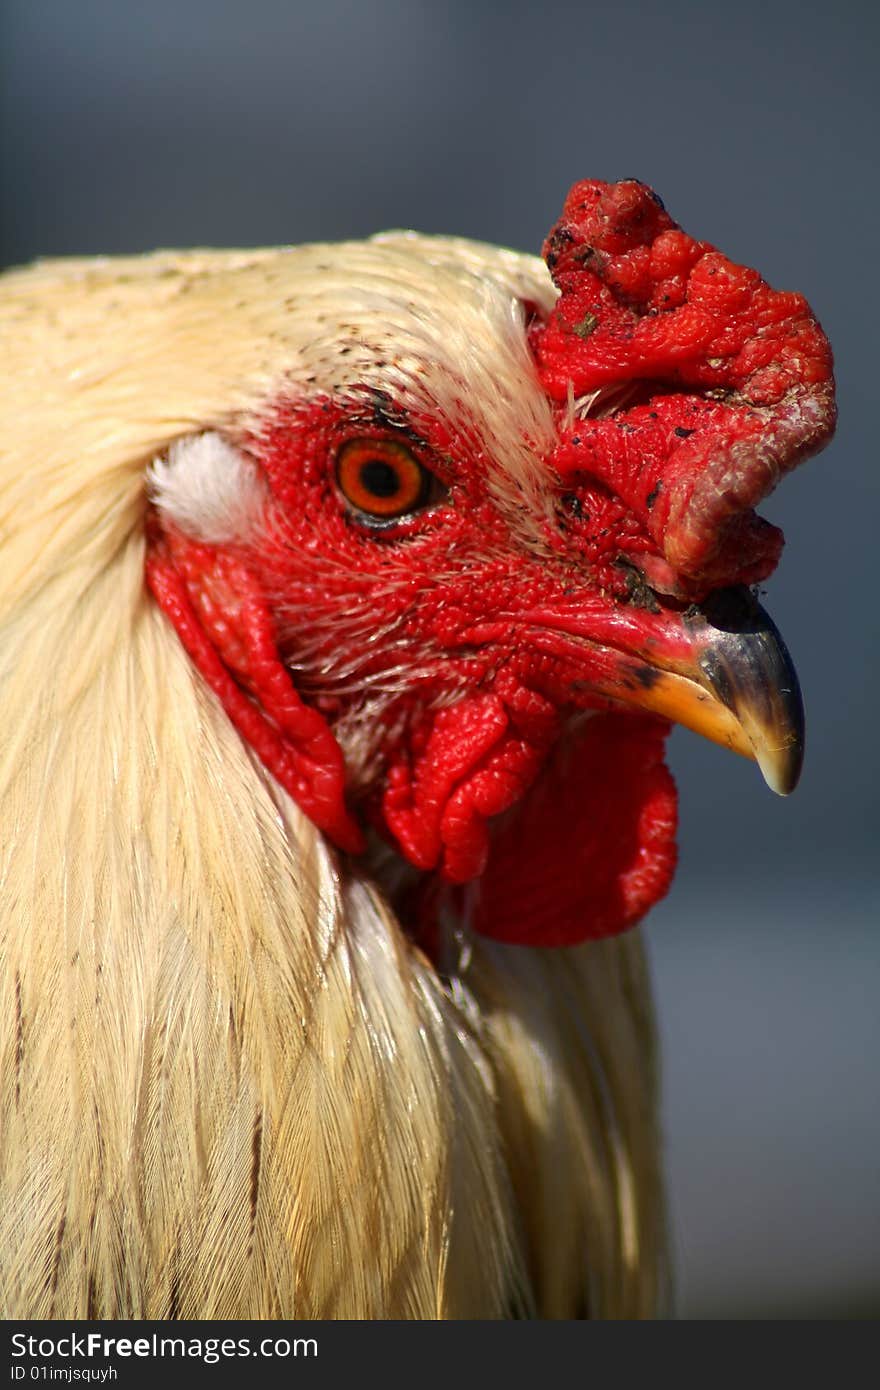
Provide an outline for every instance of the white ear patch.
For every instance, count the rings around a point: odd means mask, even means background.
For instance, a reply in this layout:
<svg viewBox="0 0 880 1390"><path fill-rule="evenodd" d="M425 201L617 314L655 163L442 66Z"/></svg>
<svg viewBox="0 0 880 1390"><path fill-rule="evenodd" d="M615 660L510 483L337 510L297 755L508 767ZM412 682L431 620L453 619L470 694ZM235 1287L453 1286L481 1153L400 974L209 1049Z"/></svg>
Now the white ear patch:
<svg viewBox="0 0 880 1390"><path fill-rule="evenodd" d="M267 498L267 488L254 462L236 450L215 431L175 441L166 456L155 459L147 473L149 494L155 505L189 536L213 544L247 539L257 527L263 515Z"/></svg>

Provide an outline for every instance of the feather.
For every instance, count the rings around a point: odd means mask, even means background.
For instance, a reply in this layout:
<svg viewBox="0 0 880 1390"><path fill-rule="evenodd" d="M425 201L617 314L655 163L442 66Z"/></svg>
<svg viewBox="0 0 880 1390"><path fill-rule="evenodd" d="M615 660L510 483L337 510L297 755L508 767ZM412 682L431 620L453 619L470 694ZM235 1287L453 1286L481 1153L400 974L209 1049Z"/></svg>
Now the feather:
<svg viewBox="0 0 880 1390"><path fill-rule="evenodd" d="M131 260L48 263L3 278L0 328L10 353L3 380L0 488L0 1134L0 1311L5 1318L394 1318L646 1316L664 1306L665 1251L650 994L638 935L548 953L471 938L464 918L451 924L442 972L407 937L368 865L338 856L243 743L143 587L146 469L185 436L213 431L238 444L276 391L324 371L329 384L388 382L382 344L394 334L397 383L417 400L434 368L413 299L433 295L449 325L444 374L428 383L441 408L458 380L480 438L504 442L499 497L543 487L526 444L551 428L543 399L526 391L519 295L549 306L555 294L542 262L470 243L393 234L368 243L287 251L166 253Z"/></svg>

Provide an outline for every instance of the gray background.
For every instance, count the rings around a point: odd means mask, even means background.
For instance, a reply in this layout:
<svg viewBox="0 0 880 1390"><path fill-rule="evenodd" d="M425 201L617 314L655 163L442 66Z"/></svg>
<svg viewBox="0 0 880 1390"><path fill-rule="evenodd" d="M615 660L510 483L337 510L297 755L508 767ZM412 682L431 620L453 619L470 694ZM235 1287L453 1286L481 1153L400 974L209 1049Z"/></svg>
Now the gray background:
<svg viewBox="0 0 880 1390"><path fill-rule="evenodd" d="M667 1118L682 1314L694 1317L872 1317L880 1307L880 1124L876 1083L880 960L876 859L876 456L877 22L868 3L591 4L376 0L369 3L206 0L0 0L0 263L53 253L126 251L184 244L241 245L346 237L396 225L463 234L537 251L573 179L639 177L654 185L683 226L811 299L836 348L842 419L836 443L788 482L763 510L787 530L788 549L767 601L796 658L809 707L809 746L805 777L793 800L774 799L752 766L680 732L671 749L682 792L682 863L676 887L649 927L666 1045Z"/></svg>

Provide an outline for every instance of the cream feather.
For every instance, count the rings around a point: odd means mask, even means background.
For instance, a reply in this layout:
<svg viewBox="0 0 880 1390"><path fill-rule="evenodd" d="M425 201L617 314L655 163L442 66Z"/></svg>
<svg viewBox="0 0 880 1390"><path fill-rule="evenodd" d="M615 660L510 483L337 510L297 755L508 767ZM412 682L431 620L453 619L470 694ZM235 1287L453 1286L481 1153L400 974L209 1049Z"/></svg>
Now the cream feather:
<svg viewBox="0 0 880 1390"><path fill-rule="evenodd" d="M662 1305L665 1263L650 997L638 936L545 954L472 940L458 923L456 953L443 977L411 946L368 871L340 860L243 745L143 588L145 471L179 439L213 430L241 439L279 391L366 381L450 412L466 400L470 425L505 463L495 482L498 498L529 495L540 512L542 481L531 451L551 430L546 404L530 382L519 298L550 304L554 292L541 262L472 243L394 234L369 243L241 253L184 252L127 260L47 263L0 280L0 323L6 363L0 389L0 1313L7 1318L352 1317L648 1316Z"/></svg>

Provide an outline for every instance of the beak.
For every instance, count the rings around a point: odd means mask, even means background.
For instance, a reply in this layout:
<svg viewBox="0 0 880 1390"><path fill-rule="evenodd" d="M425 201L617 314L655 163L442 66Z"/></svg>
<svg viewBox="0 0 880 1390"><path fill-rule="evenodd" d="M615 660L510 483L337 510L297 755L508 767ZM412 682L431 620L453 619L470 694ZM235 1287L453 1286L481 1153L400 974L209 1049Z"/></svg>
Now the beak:
<svg viewBox="0 0 880 1390"><path fill-rule="evenodd" d="M801 771L804 742L804 714L797 674L778 630L747 588L733 588L714 592L703 604L682 610L666 602L647 607L586 605L581 596L571 607L533 611L526 615L534 625L532 639L539 648L559 655L563 649L580 664L583 678L574 679L568 689L588 708L598 697L613 707L623 705L665 717L757 762L770 789L783 796L794 790Z"/></svg>
<svg viewBox="0 0 880 1390"><path fill-rule="evenodd" d="M804 711L798 679L786 646L771 619L747 589L727 589L712 595L705 603L678 616L679 632L666 632L646 641L639 655L648 660L632 662L624 688L613 692L624 703L657 713L756 761L770 789L783 796L793 791L801 773L804 744Z"/></svg>

